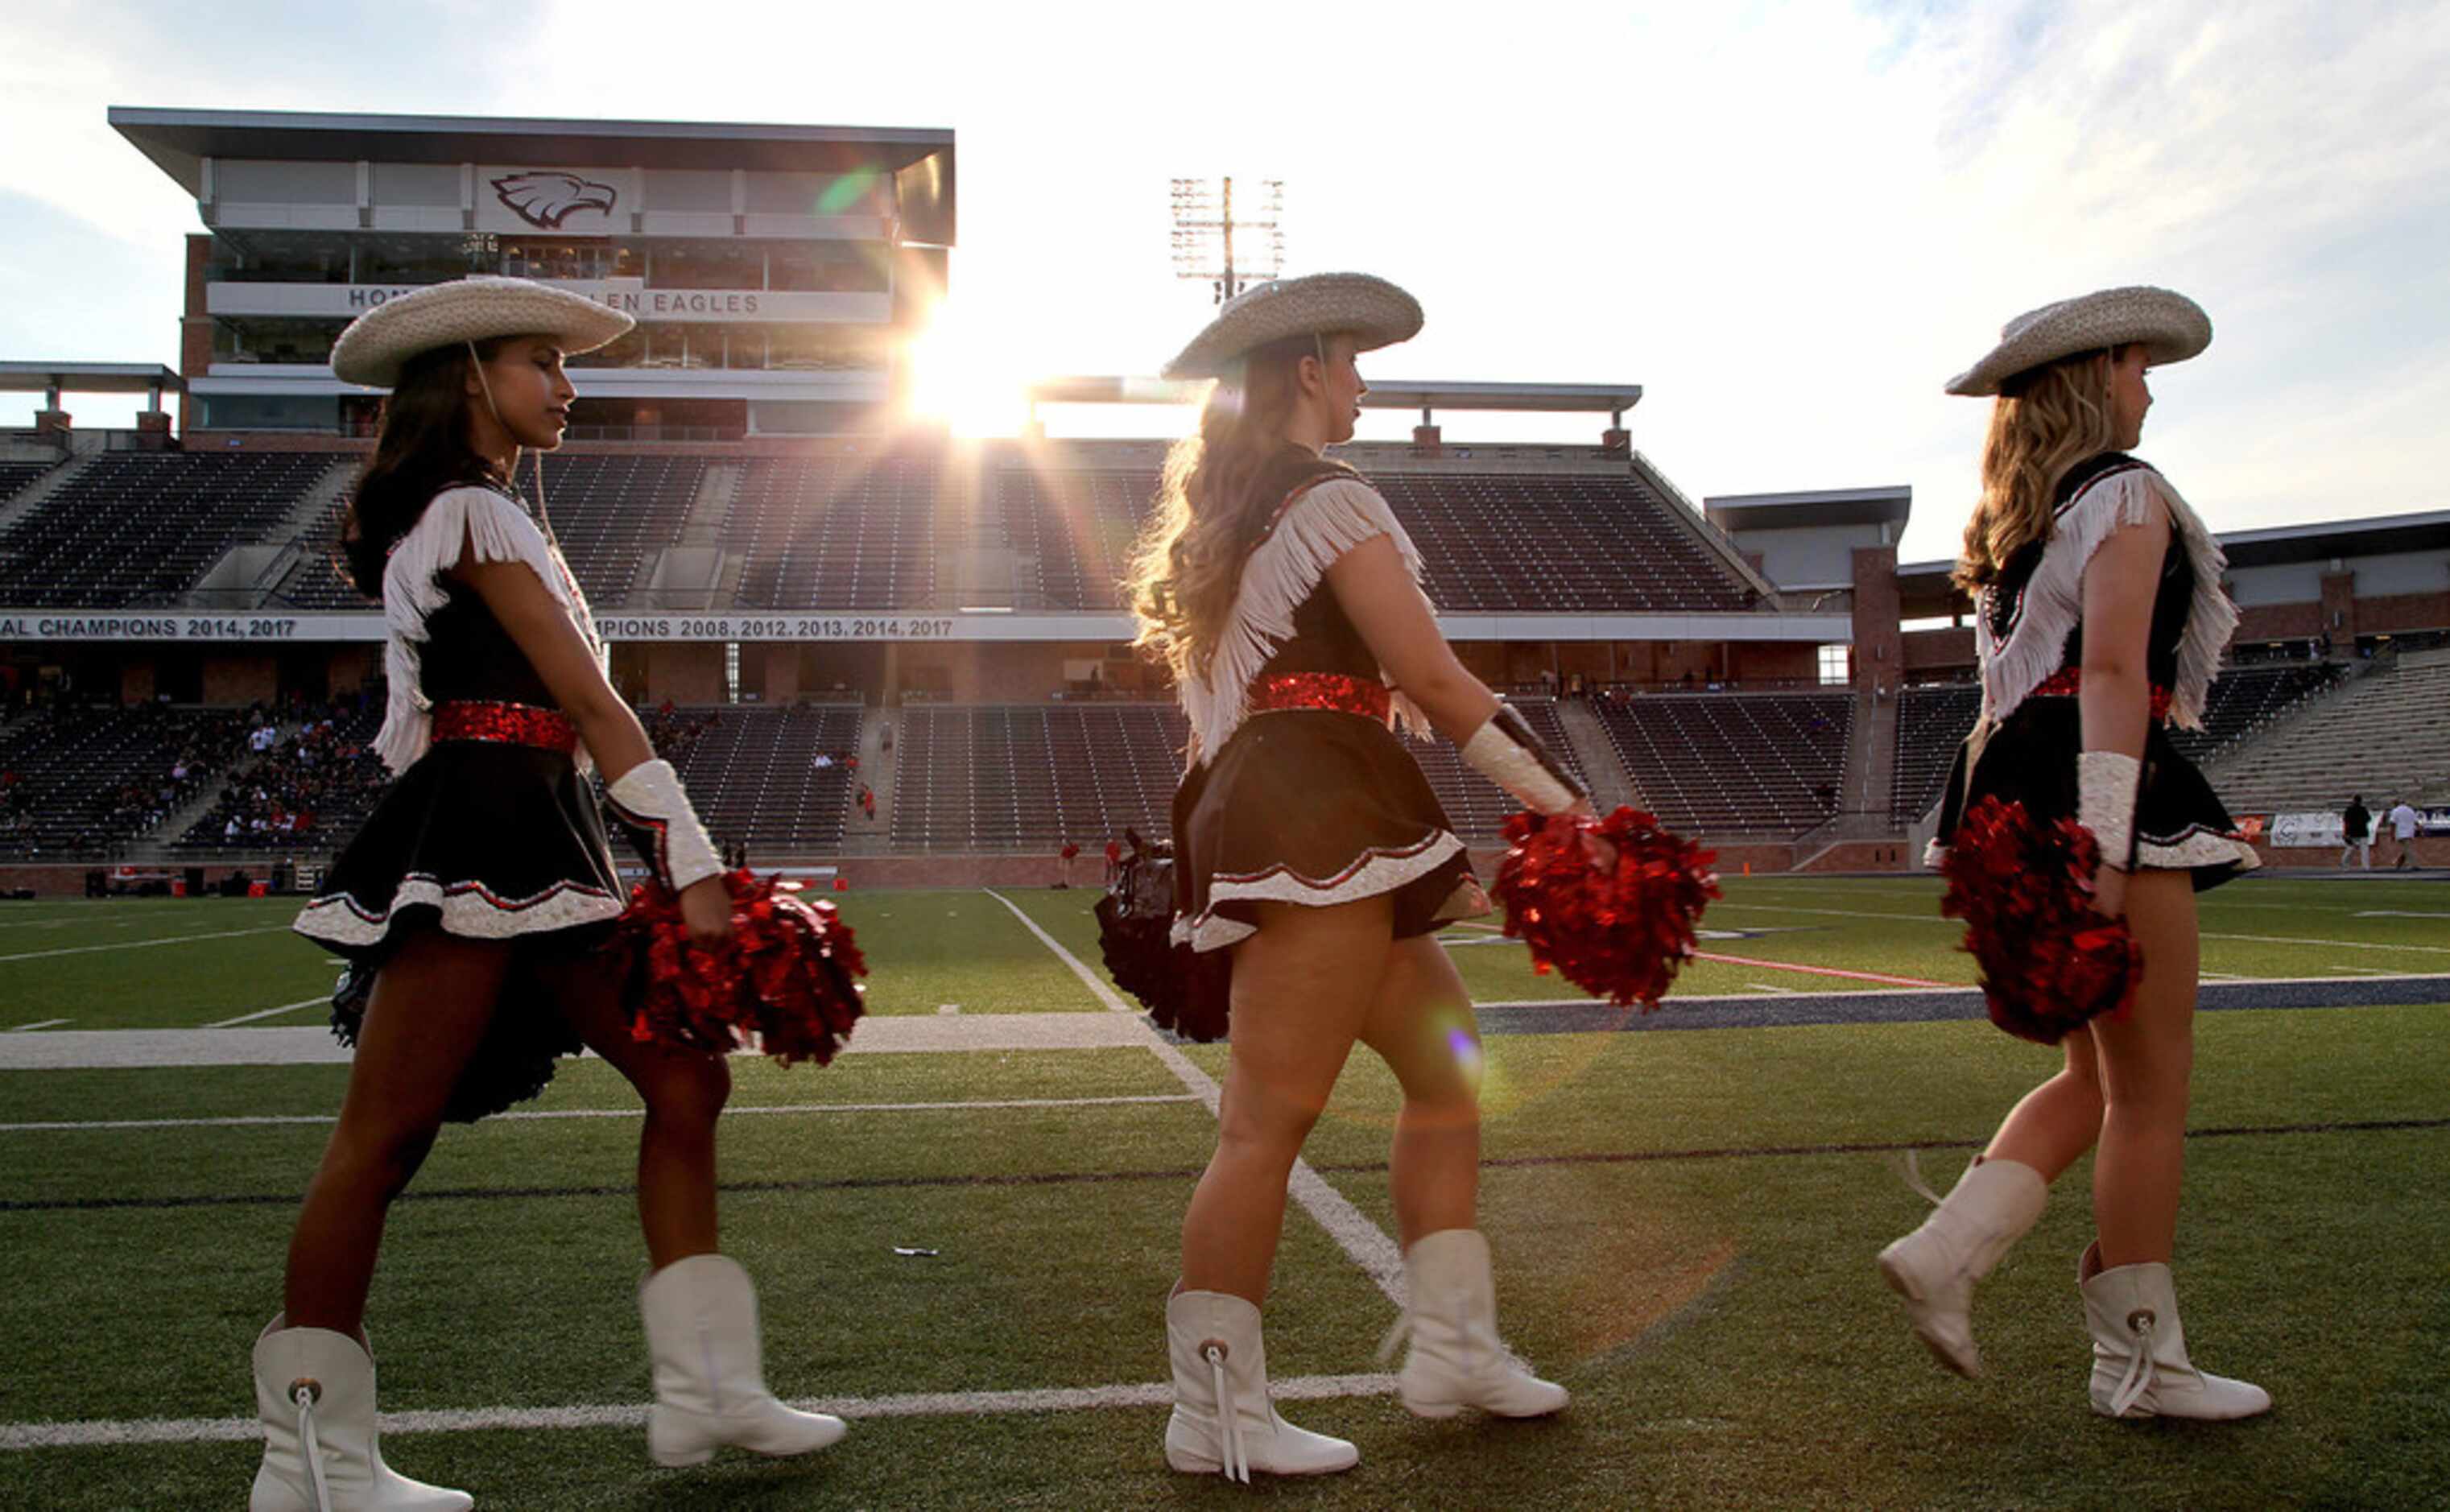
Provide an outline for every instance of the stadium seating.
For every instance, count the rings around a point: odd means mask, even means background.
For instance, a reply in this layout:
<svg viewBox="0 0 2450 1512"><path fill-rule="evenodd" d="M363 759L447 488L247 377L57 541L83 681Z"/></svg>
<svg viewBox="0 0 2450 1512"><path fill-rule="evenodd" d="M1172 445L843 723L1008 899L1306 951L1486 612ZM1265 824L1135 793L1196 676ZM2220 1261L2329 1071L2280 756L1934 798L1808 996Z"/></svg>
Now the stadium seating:
<svg viewBox="0 0 2450 1512"><path fill-rule="evenodd" d="M1692 833L1797 834L1821 822L1834 813L1853 718L1853 697L1847 693L1667 694L1600 700L1594 705L1608 737L1647 804L1671 827Z"/></svg>
<svg viewBox="0 0 2450 1512"><path fill-rule="evenodd" d="M827 852L840 848L858 783L843 759L858 751L863 714L860 705L845 704L776 708L742 708L679 712L698 727L684 751L674 755L674 741L648 720L661 752L671 760L710 834L722 844L745 842L759 852ZM825 768L815 765L820 753L833 759Z"/></svg>
<svg viewBox="0 0 2450 1512"><path fill-rule="evenodd" d="M1672 514L1676 507L1632 474L1563 474L1460 470L1435 473L1386 472L1371 476L1422 553L1429 595L1440 609L1456 611L1500 611L1533 606L1564 611L1740 611L1752 606L1746 588ZM993 480L1014 551L1038 562L1037 591L1047 608L1098 610L1122 607L1117 584L1127 568L1129 547L1159 483L1156 470L1142 467L1033 466L1024 462L998 471Z"/></svg>
<svg viewBox="0 0 2450 1512"><path fill-rule="evenodd" d="M896 849L953 852L1054 846L1066 838L1093 847L1130 824L1151 835L1167 833L1169 807L1188 739L1187 723L1172 705L1115 703L1033 706L913 706L901 711L890 828Z"/></svg>
<svg viewBox="0 0 2450 1512"><path fill-rule="evenodd" d="M1900 700L1897 754L1892 781L1891 818L1901 826L1916 824L1938 802L1954 751L1979 716L1979 685L1968 684L1905 688ZM2321 663L2284 663L2226 668L2215 680L2207 698L2203 730L2172 729L2176 748L2200 764L2271 722L2302 701L2335 686L2340 670Z"/></svg>
<svg viewBox="0 0 2450 1512"><path fill-rule="evenodd" d="M553 524L574 572L592 604L615 605L627 600L653 555L676 540L701 485L708 460L705 456L553 456L545 460L546 497ZM304 541L301 558L276 592L279 601L298 609L361 610L370 606L349 582L338 559L338 514Z"/></svg>
<svg viewBox="0 0 2450 1512"><path fill-rule="evenodd" d="M1899 696L1896 750L1891 784L1890 818L1899 827L1913 827L1939 799L1955 751L1979 717L1981 686L1970 683L1904 688Z"/></svg>
<svg viewBox="0 0 2450 1512"><path fill-rule="evenodd" d="M156 704L124 708L43 709L12 724L0 746L0 856L11 860L96 858L109 853L152 829L169 811L191 800L242 746L249 717L242 710L174 709ZM184 782L171 774L184 760L189 770Z"/></svg>
<svg viewBox="0 0 2450 1512"><path fill-rule="evenodd" d="M792 460L760 459L748 463L721 530L726 549L748 554L736 602L748 609L912 609L937 606L935 515L942 455L924 446L865 456Z"/></svg>
<svg viewBox="0 0 2450 1512"><path fill-rule="evenodd" d="M0 502L10 499L50 471L58 463L44 461L0 461Z"/></svg>
<svg viewBox="0 0 2450 1512"><path fill-rule="evenodd" d="M261 754L240 750L212 807L198 818L171 847L175 852L329 852L343 844L365 819L388 784L389 774L370 746L385 714L384 688L379 679L360 697L300 718L292 710L283 714L278 745ZM283 816L299 827L283 827Z"/></svg>
<svg viewBox="0 0 2450 1512"><path fill-rule="evenodd" d="M1542 611L1599 612L1739 611L1751 608L1752 597L1740 581L1671 514L1676 507L1631 474L1390 473L1372 476L1422 553L1431 602L1450 611L1505 611L1537 605Z"/></svg>
<svg viewBox="0 0 2450 1512"><path fill-rule="evenodd" d="M1154 704L1053 704L1045 706L917 706L903 710L890 832L896 849L948 851L1055 846L1067 838L1090 846L1131 825L1153 837L1170 833L1170 807L1188 741L1188 726L1173 706ZM1408 743L1460 835L1490 841L1518 804L1464 764L1452 744L1440 740ZM1534 699L1517 706L1546 742L1581 773L1552 703Z"/></svg>
<svg viewBox="0 0 2450 1512"><path fill-rule="evenodd" d="M1036 580L1021 582L1019 607L1111 611L1125 607L1119 583L1128 569L1129 551L1158 485L1155 470L1041 470L1023 466L998 473L994 482L1011 547L1016 553L1036 562Z"/></svg>
<svg viewBox="0 0 2450 1512"><path fill-rule="evenodd" d="M101 455L0 536L0 602L28 607L102 606L133 608L171 603L233 546L266 540L330 465L331 456L318 454L222 454L130 453Z"/></svg>
<svg viewBox="0 0 2450 1512"><path fill-rule="evenodd" d="M2273 723L2264 732L2238 741L2218 754L2207 772L2234 815L2336 810L2360 792L2377 813L2397 797L2419 799L2450 786L2450 651L2432 650L2401 655L2397 665L2359 679L2322 706L2318 717Z"/></svg>

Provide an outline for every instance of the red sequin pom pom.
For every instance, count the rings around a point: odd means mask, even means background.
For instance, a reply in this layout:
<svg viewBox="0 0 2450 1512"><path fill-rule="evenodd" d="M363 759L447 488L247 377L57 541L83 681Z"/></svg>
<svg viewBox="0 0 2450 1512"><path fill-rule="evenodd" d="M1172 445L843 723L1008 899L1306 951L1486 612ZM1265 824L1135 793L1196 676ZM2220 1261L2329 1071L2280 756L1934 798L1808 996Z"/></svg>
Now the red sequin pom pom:
<svg viewBox="0 0 2450 1512"><path fill-rule="evenodd" d="M1535 972L1556 971L1580 987L1616 1002L1655 1009L1682 963L1694 953L1696 925L1708 901L1721 896L1710 866L1716 855L1661 827L1652 815L1621 805L1604 820L1519 813L1507 820L1503 832L1510 846L1500 864L1494 891L1507 912L1506 934L1526 941ZM1606 843L1616 852L1612 869L1601 870L1585 843L1585 835Z"/></svg>
<svg viewBox="0 0 2450 1512"><path fill-rule="evenodd" d="M731 936L712 950L690 942L676 897L653 882L638 885L616 925L611 949L628 957L626 998L635 1039L717 1053L753 1047L788 1065L804 1058L827 1065L865 1010L857 979L867 972L851 932L829 902L797 897L798 885L741 870L722 878L731 897Z"/></svg>
<svg viewBox="0 0 2450 1512"><path fill-rule="evenodd" d="M2069 1031L2103 1015L2121 1015L2131 1001L2142 972L2142 955L2126 922L2098 913L2091 902L2098 849L2091 832L2069 819L2037 824L2023 804L1987 796L1974 805L1951 842L1943 870L1950 885L1940 911L1968 924L1962 948L1976 958L1991 1019L2004 1032L2039 1044L2056 1045Z"/></svg>

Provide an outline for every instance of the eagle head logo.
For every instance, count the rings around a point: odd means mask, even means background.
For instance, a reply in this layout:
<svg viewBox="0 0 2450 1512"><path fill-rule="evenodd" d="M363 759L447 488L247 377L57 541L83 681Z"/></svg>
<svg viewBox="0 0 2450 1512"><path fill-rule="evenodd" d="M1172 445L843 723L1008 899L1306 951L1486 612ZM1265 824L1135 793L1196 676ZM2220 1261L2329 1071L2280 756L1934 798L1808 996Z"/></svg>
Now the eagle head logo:
<svg viewBox="0 0 2450 1512"><path fill-rule="evenodd" d="M616 191L612 185L587 181L568 172L545 170L510 175L491 180L500 202L534 226L557 230L568 216L580 209L594 208L610 215L615 204Z"/></svg>

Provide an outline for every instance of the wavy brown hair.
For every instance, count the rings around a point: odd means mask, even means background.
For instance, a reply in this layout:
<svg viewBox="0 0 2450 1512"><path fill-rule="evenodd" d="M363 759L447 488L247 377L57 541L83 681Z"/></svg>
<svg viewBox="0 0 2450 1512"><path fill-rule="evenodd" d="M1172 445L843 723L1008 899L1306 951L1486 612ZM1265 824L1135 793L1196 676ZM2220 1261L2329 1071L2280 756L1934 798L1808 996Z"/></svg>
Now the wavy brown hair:
<svg viewBox="0 0 2450 1512"><path fill-rule="evenodd" d="M1298 361L1324 353L1323 339L1306 334L1270 344L1252 353L1236 377L1220 380L1209 391L1196 432L1176 443L1167 456L1155 508L1135 547L1125 586L1141 629L1134 644L1163 662L1176 680L1205 674L1236 594L1253 516L1277 502L1261 494L1259 484L1268 468L1292 446L1285 433L1298 395Z"/></svg>
<svg viewBox="0 0 2450 1512"><path fill-rule="evenodd" d="M465 391L473 359L469 345L456 343L418 354L404 362L399 380L383 402L376 449L349 499L341 518L340 552L348 575L362 595L379 600L386 561L392 547L416 525L436 494L460 484L506 485L470 443L473 406ZM492 360L507 339L475 342L475 361Z"/></svg>
<svg viewBox="0 0 2450 1512"><path fill-rule="evenodd" d="M1974 593L1997 577L2017 550L2049 536L2054 516L2054 494L2060 480L2074 464L2114 448L2115 435L2110 406L2110 374L2116 351L2101 348L2043 365L2005 381L1995 400L1981 459L1982 494L1965 530L1963 552L1952 581Z"/></svg>

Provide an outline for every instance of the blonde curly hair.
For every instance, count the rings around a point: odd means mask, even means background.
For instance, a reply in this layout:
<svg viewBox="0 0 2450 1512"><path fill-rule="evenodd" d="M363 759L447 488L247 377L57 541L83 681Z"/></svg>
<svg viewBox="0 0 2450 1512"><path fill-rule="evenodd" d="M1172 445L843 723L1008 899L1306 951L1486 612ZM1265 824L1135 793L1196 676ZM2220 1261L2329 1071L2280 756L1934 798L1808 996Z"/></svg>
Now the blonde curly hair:
<svg viewBox="0 0 2450 1512"><path fill-rule="evenodd" d="M2005 381L1994 402L1981 459L1982 493L1965 531L1963 552L1952 580L1968 592L1975 592L1999 576L2017 550L2050 535L2054 516L2054 492L2061 478L2077 463L2115 447L2115 433L2110 400L2110 371L2117 352L2104 348L2053 361Z"/></svg>

